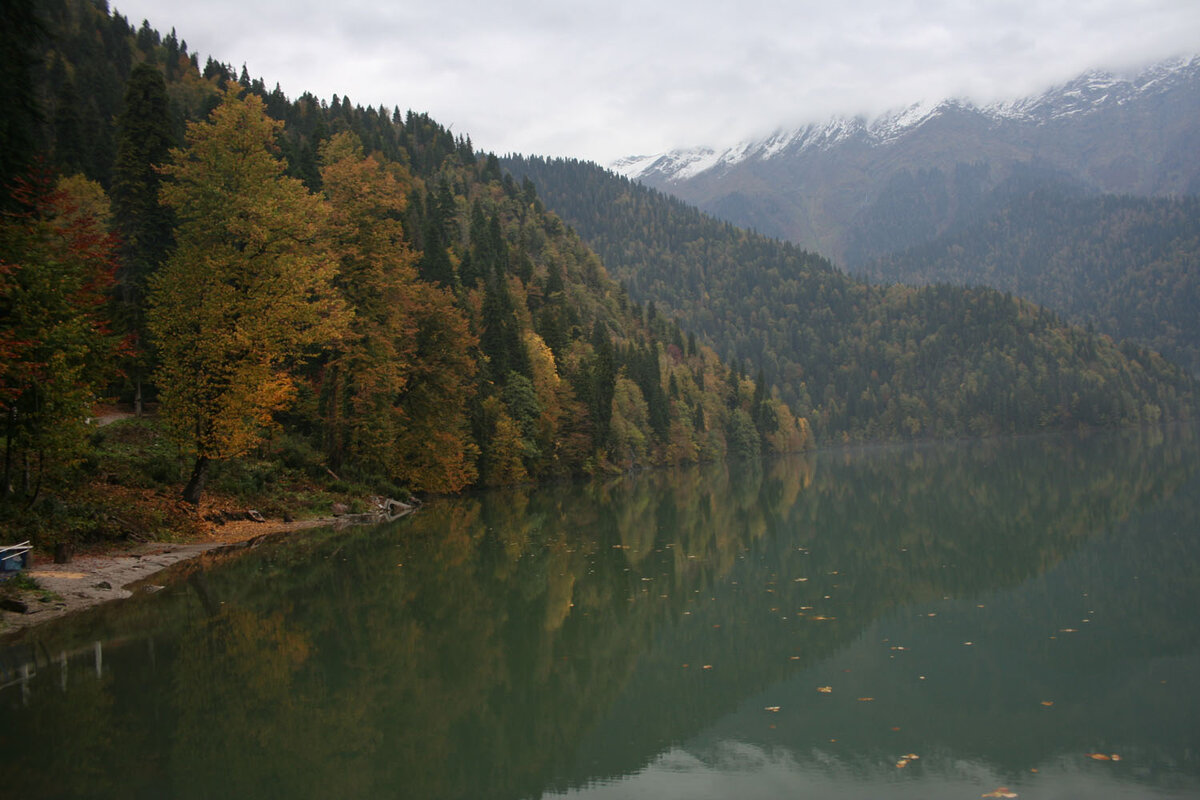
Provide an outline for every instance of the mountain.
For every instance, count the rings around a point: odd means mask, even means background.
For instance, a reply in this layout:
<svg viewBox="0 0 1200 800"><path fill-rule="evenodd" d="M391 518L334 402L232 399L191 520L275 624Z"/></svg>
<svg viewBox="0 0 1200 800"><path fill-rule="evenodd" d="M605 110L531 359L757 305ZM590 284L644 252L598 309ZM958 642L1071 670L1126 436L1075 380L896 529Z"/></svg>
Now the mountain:
<svg viewBox="0 0 1200 800"><path fill-rule="evenodd" d="M1143 198L1126 195L1086 195L1046 187L1029 191L1012 193L977 223L956 227L932 240L867 262L859 270L871 280L918 285L940 283L990 286L1025 297L1056 310L1074 322L1092 326L1119 339L1129 339L1146 345L1200 375L1200 211L1200 196Z"/></svg>
<svg viewBox="0 0 1200 800"><path fill-rule="evenodd" d="M1050 311L996 290L950 287L875 286L850 277L819 255L714 218L679 200L587 162L512 156L501 161L517 178L537 184L542 201L566 220L599 255L632 297L707 339L728 360L756 365L785 401L809 420L820 441L1033 432L1047 428L1118 424L1190 415L1195 385L1187 375L1155 353L1064 322Z"/></svg>
<svg viewBox="0 0 1200 800"><path fill-rule="evenodd" d="M272 486L283 475L361 488L360 496L435 493L801 449L811 444L807 426L763 382L730 367L671 320L633 305L591 250L541 203L534 186L503 175L497 161L424 114L356 105L346 98L295 97L210 58L204 63L174 31L165 37L91 0L14 0L45 35L20 41L19 63L38 103L25 120L34 136L6 164L28 164L3 193L0 221L0 412L8 422L0 523L32 513L34 530L64 532L65 525L37 522L39 509L96 517L74 489L94 477L86 418L96 397L147 398L179 453L196 463L183 499L198 505L206 481L240 490L238 461L261 462ZM185 477L169 466L152 479L164 484Z"/></svg>
<svg viewBox="0 0 1200 800"><path fill-rule="evenodd" d="M722 149L700 148L623 159L612 166L617 172L685 200L718 217L818 251L853 269L875 257L926 242L955 226L977 221L995 190L1013 176L1082 192L1163 196L1200 193L1200 59L1195 57L1160 63L1128 78L1096 71L1032 97L979 107L963 99L916 105L875 118L837 118Z"/></svg>

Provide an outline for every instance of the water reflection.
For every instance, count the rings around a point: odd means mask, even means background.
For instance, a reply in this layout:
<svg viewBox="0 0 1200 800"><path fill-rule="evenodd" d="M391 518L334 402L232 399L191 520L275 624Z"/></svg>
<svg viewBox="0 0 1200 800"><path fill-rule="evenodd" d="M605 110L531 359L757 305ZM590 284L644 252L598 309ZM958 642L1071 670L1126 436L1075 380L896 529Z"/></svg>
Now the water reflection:
<svg viewBox="0 0 1200 800"><path fill-rule="evenodd" d="M1187 430L1168 436L1135 434L845 451L729 470L717 467L444 501L390 527L318 532L180 570L168 590L32 632L4 650L0 763L19 796L488 797L778 796L782 792L845 796L976 796L1006 784L1104 796L1130 784L1162 796L1197 790L1197 658L1197 442ZM1087 752L1121 755L1120 762L1085 759Z"/></svg>

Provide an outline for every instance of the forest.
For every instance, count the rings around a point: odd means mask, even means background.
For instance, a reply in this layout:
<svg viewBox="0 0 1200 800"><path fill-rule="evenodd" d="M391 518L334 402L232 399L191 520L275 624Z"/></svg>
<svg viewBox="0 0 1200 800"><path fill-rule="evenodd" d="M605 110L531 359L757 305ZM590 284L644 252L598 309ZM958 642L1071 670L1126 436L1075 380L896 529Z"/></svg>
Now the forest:
<svg viewBox="0 0 1200 800"><path fill-rule="evenodd" d="M1085 194L1068 186L1049 184L1027 186L1012 180L984 218L957 225L942 234L908 248L896 248L862 264L861 270L869 279L917 285L940 282L987 286L1012 292L1060 312L1071 322L1091 326L1118 339L1130 339L1153 349L1197 375L1200 371L1200 291L1197 260L1200 249L1200 198L1190 196L1159 198Z"/></svg>
<svg viewBox="0 0 1200 800"><path fill-rule="evenodd" d="M23 525L30 507L111 526L114 515L77 500L89 475L116 474L97 452L163 434L171 444L134 484L153 489L184 483L182 498L195 506L211 479L258 484L294 478L332 482L346 490L402 497L802 449L811 444L808 428L746 365L727 365L673 320L629 300L595 255L542 204L533 185L502 175L499 163L424 115L356 106L347 98L291 100L225 65L201 61L174 32L165 37L87 0L5 4L4 70L26 74L4 132L4 219L0 235L0 397L4 405L4 515ZM117 436L87 423L95 403L107 397L150 412L156 428Z"/></svg>
<svg viewBox="0 0 1200 800"><path fill-rule="evenodd" d="M517 176L535 182L546 205L559 214L592 246L634 299L651 304L692 330L725 358L759 364L768 382L779 387L781 397L808 420L818 441L989 435L1149 422L1190 416L1196 390L1191 375L1153 350L1066 322L1058 314L1007 291L940 284L918 288L899 285L877 286L848 276L824 257L715 219L678 200L589 163L568 159L510 156L501 162Z"/></svg>
<svg viewBox="0 0 1200 800"><path fill-rule="evenodd" d="M238 497L286 486L293 497L426 495L789 451L836 441L992 434L1165 421L1190 415L1194 389L1189 376L1156 354L1068 324L1032 303L990 290L879 288L851 279L820 257L719 222L586 164L496 158L421 113L358 106L347 97L289 97L242 70L198 56L179 35L136 26L99 0L23 0L4 4L0 71L13 90L0 132L0 391L4 444L0 522L36 540L140 536L168 524L162 514L131 522L136 497L172 495L194 509L212 489ZM101 401L126 403L144 417L133 424L98 428L90 420Z"/></svg>

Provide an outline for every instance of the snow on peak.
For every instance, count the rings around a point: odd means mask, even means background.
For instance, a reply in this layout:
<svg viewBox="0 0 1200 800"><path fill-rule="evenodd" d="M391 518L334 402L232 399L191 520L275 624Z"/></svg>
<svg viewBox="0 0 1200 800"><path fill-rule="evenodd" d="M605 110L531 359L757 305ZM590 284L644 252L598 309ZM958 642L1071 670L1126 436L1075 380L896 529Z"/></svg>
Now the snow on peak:
<svg viewBox="0 0 1200 800"><path fill-rule="evenodd" d="M1123 77L1101 70L1089 71L1066 83L1034 96L998 102L981 107L962 99L948 99L933 103L924 101L884 113L874 118L840 116L794 129L779 129L764 138L746 141L722 150L706 147L676 150L669 153L620 159L609 166L632 180L651 176L670 182L682 181L715 169L731 166L746 160L768 160L785 153L795 153L812 148L826 149L854 138L873 145L887 144L939 117L954 111L977 114L995 121L1016 121L1038 124L1088 113L1101 108L1122 104L1138 97L1165 91L1181 81L1200 80L1200 56L1191 56L1158 63L1131 77Z"/></svg>

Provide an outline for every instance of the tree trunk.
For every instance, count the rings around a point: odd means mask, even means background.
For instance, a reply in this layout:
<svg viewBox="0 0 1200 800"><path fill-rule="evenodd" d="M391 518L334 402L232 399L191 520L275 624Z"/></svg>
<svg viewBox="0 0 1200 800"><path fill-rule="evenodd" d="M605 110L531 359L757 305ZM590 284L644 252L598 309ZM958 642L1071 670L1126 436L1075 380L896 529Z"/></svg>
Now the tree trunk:
<svg viewBox="0 0 1200 800"><path fill-rule="evenodd" d="M182 499L192 505L198 505L203 492L207 477L208 469L208 458L202 455L197 457L190 479L183 491Z"/></svg>

